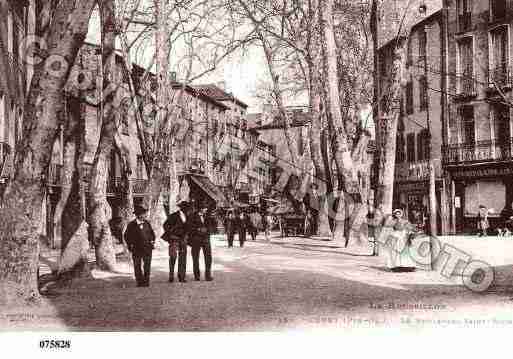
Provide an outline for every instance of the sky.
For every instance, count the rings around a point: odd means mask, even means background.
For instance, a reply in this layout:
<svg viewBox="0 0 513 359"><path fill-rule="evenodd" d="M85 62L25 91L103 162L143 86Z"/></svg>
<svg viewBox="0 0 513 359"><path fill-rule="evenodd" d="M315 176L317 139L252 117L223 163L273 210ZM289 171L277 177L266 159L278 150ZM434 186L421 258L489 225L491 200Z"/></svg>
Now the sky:
<svg viewBox="0 0 513 359"><path fill-rule="evenodd" d="M233 93L235 97L248 104L248 113L256 113L261 112L263 100L257 97L256 94L259 84L261 86L263 82L270 82L270 78L264 53L262 48L250 47L245 54L235 54L226 59L219 65L217 70L195 81L194 84L199 84L216 83L224 82L226 91ZM89 30L86 41L97 44L100 44L100 23L98 14L94 12L89 25ZM149 65L152 59L154 46L149 45L144 53L144 58L137 58L135 62L145 67ZM304 96L296 98L290 98L286 99L286 104L292 106L308 105L308 99ZM361 114L362 122L369 125L371 132L374 132L372 124L372 116L369 108L363 110Z"/></svg>
<svg viewBox="0 0 513 359"><path fill-rule="evenodd" d="M266 65L265 57L261 49L255 48L250 48L247 54L237 54L222 62L217 70L195 81L195 84L217 83L224 82L226 91L233 93L236 97L249 105L248 113L253 113L261 111L261 104L262 100L256 98L255 94L259 83L264 79L270 79ZM86 41L97 44L100 44L100 21L97 13L93 13L89 26L89 32ZM149 64L153 55L152 48L148 48L145 52L145 59L138 59L138 63L144 66Z"/></svg>

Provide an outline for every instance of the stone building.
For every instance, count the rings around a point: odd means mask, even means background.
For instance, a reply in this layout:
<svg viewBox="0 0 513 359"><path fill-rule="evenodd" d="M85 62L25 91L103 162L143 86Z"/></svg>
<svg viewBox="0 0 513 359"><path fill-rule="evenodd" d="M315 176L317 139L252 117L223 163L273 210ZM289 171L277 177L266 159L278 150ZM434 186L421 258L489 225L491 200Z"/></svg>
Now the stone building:
<svg viewBox="0 0 513 359"><path fill-rule="evenodd" d="M247 111L248 105L225 90L225 83L219 83L213 84L194 85L193 88L204 96L214 99L226 107L223 121L221 124L220 137L213 139L211 147L213 151L210 161L217 180L216 184L223 188L225 194L232 200L236 200L247 203L251 197L253 198L259 194L254 185L253 179L250 175L250 169L254 164L250 162L249 152L254 149L256 142L256 132L248 128L247 121Z"/></svg>
<svg viewBox="0 0 513 359"><path fill-rule="evenodd" d="M205 203L212 206L228 206L230 198L228 173L233 173L243 167L240 156L234 156L229 163L216 161L218 145L224 138L228 131L232 131L234 137L245 138L253 138L247 134L244 115L247 106L232 95L230 101L241 104L236 117L229 112L236 111L230 106L226 105L227 101L219 100L195 87L173 81L171 87L172 97L179 91L183 91L183 102L185 109L182 114L186 120L186 131L175 141L174 148L176 168L181 185L189 188L190 200ZM81 49L71 72L69 81L66 87L65 106L65 116L79 116L85 124L83 160L86 166L93 163L100 132L102 109L98 100L102 97L99 85L101 74L101 52L97 45L86 43ZM148 181L137 133L137 125L129 104L121 104L119 111L123 111L121 124L118 131L123 147L122 151L128 153L135 204L139 203L149 194L145 192ZM49 188L46 209L46 235L55 248L59 246L59 211L65 200L61 197L62 135L55 142L53 151L52 162L49 169ZM111 218L115 221L119 214L121 174L121 159L117 152L113 151L110 160L107 187L107 198L111 211ZM149 85L151 97L156 89L156 75L149 73L146 84L139 81L146 72L143 68L133 64L136 89ZM117 78L123 79L122 92L129 98L128 84L121 56L116 55ZM76 79L80 78L79 74L84 74L91 80L88 86L81 84L82 95L78 96ZM163 196L165 206L169 193L165 189ZM146 114L150 121L155 116L153 112Z"/></svg>
<svg viewBox="0 0 513 359"><path fill-rule="evenodd" d="M501 226L500 212L513 203L513 163L511 152L513 130L511 108L512 101L511 86L511 28L513 21L513 3L508 0L445 0L438 4L425 1L428 11L423 18L412 16L404 35L408 32L408 73L411 79L407 82L398 133L396 205L406 204L407 208L421 197L425 207L426 195L424 142L425 118L430 117L432 146L430 154L437 164L441 159L441 169L437 168L437 202L442 205L437 214L442 226L440 233L475 232L479 205L485 205L490 211L491 227ZM380 49L382 59L390 58L390 52L395 41L384 40ZM390 63L381 60L379 72L383 78L389 73ZM415 62L414 53L427 60L424 67ZM386 86L385 79L381 84L381 94ZM411 196L407 193L416 191L420 195ZM433 6L442 6L434 12Z"/></svg>
<svg viewBox="0 0 513 359"><path fill-rule="evenodd" d="M260 180L263 186L265 197L278 200L287 208L288 199L280 192L273 190L280 181L283 169L289 170L293 173L294 169L289 148L284 136L284 123L276 108L268 104L263 106L263 112L256 114L250 114L247 119L252 129L258 131L258 151L254 151L258 158L258 163L255 167L255 172L260 174ZM306 173L310 176L315 176L315 170L311 160L309 149L310 145L309 132L311 120L311 115L307 106L288 106L286 109L288 113L291 138L296 152L300 159L296 169L300 175L300 181L306 178ZM316 212L319 208L315 204L318 199L317 183L298 183L290 182L292 188L300 189L301 185L308 184L310 188L302 187L305 195L303 202ZM371 139L367 149L367 154L371 164L372 163L375 150L375 143ZM373 190L369 195L373 199Z"/></svg>
<svg viewBox="0 0 513 359"><path fill-rule="evenodd" d="M435 172L435 186L437 201L437 215L438 233L447 231L448 208L440 204L447 202L441 167L442 133L442 125L445 115L442 104L445 90L444 78L441 74L444 67L444 53L442 37L444 26L443 10L440 9L412 25L407 34L399 39L406 48L406 83L397 130L394 200L394 208L403 208L409 220L415 223L427 225L429 202L429 161L433 159ZM379 48L381 111L390 105L387 95L390 82L393 55L396 45L396 39L392 39Z"/></svg>
<svg viewBox="0 0 513 359"><path fill-rule="evenodd" d="M261 189L269 195L270 186L274 185L278 179L277 169L276 166L280 166L280 161L286 164L293 164L287 142L284 136L284 123L271 105L264 105L262 113L253 114L247 119L251 124L251 128L258 132L258 162L254 167L259 179L258 183ZM293 107L289 106L287 109L291 120L290 125L290 131L292 139L297 149L295 149L300 156L304 154L308 145L308 127L310 120L308 112L308 108L299 106Z"/></svg>
<svg viewBox="0 0 513 359"><path fill-rule="evenodd" d="M448 105L449 119L446 125L447 143L443 152L443 163L450 178L453 227L453 231L462 232L475 231L479 204L489 208L492 227L500 224L499 215L503 208L511 205L513 198L513 163L511 154L512 122L511 106L512 102L511 59L512 47L513 3L508 0L458 0L445 2L448 13L448 92L450 99Z"/></svg>

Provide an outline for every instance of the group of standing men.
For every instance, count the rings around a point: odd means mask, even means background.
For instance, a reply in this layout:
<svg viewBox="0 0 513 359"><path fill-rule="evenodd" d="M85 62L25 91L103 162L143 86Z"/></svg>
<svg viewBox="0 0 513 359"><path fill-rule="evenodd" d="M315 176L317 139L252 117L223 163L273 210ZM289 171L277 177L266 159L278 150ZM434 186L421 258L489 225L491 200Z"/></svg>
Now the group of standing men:
<svg viewBox="0 0 513 359"><path fill-rule="evenodd" d="M174 282L175 265L178 260L178 280L186 283L186 276L187 246L190 246L193 263L193 271L195 280L200 281L199 255L202 250L205 263L205 281L213 281L211 269L212 263L212 254L210 240L210 235L215 229L215 224L212 217L207 214L207 206L200 206L195 212L189 202L181 201L178 205L178 211L170 214L164 224L164 233L161 238L169 244L169 282ZM146 219L147 209L142 206L136 206L134 212L136 219L128 224L124 237L133 258L135 276L138 287L149 287L152 253L155 242L155 234L150 224Z"/></svg>
<svg viewBox="0 0 513 359"><path fill-rule="evenodd" d="M240 247L243 247L246 240L246 234L249 233L253 241L255 240L260 227L263 227L266 238L268 240L271 227L273 223L272 216L266 214L261 216L257 211L252 212L248 215L242 210L238 215L231 209L227 214L224 224L228 242L228 247L233 247L233 245L235 234L238 234L238 238Z"/></svg>

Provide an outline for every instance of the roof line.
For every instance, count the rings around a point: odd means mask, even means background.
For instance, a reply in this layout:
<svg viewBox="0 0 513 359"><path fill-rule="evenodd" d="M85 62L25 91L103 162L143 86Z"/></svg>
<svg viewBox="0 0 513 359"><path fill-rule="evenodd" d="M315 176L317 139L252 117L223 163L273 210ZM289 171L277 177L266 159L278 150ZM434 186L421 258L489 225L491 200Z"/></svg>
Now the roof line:
<svg viewBox="0 0 513 359"><path fill-rule="evenodd" d="M217 97L216 96L216 100L222 101L223 100L227 100L234 101L238 104L246 109L249 107L248 105L241 100L236 97L231 93L229 93L215 84L199 84L197 85L191 85L197 88L215 87L218 89L222 91L227 96Z"/></svg>

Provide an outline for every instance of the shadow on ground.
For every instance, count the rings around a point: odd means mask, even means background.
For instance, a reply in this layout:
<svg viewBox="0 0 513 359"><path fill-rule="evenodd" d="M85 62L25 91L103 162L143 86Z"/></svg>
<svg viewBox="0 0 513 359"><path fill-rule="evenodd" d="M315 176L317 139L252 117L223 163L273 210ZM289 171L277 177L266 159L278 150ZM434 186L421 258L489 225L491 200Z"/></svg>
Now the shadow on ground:
<svg viewBox="0 0 513 359"><path fill-rule="evenodd" d="M513 279L513 265L494 268L500 284L483 293L474 293L462 286L450 283L414 282L410 273L389 273L375 259L330 251L323 244L299 245L288 243L267 246L263 240L252 247L227 249L221 239L214 251L214 282L191 281L192 275L188 272L188 283L168 283L167 254L163 251L154 254L151 284L150 288L136 288L132 274L107 274L98 272L95 279L76 279L52 290L60 295L45 297L43 305L32 312L36 319L8 323L1 326L8 330L60 330L67 329L79 331L242 331L281 330L310 325L320 318L337 318L341 316L387 317L396 318L405 314L398 311L381 311L376 309L377 303L422 303L443 304L448 312L467 309L472 306L500 302L510 305L511 287L506 285ZM306 260L319 261L319 271L315 266L303 267L300 261ZM443 315L435 312L421 312L422 315ZM408 312L408 316L419 312ZM327 253L337 254L330 257Z"/></svg>
<svg viewBox="0 0 513 359"><path fill-rule="evenodd" d="M290 323L307 323L312 318L333 318L344 314L357 315L361 313L382 315L371 308L374 303L442 303L457 307L464 296L472 302L481 300L486 295L473 293L458 285L421 285L407 284L401 289L372 285L360 281L306 271L283 268L278 271L268 271L251 268L241 262L218 260L217 264L224 268L215 272L215 282L192 282L184 283L167 283L168 272L161 270L153 270L151 288L136 288L132 276L120 275L102 279L75 280L69 287L59 289L60 296L47 298L62 325L72 330L97 331L158 331L275 330L286 329Z"/></svg>

